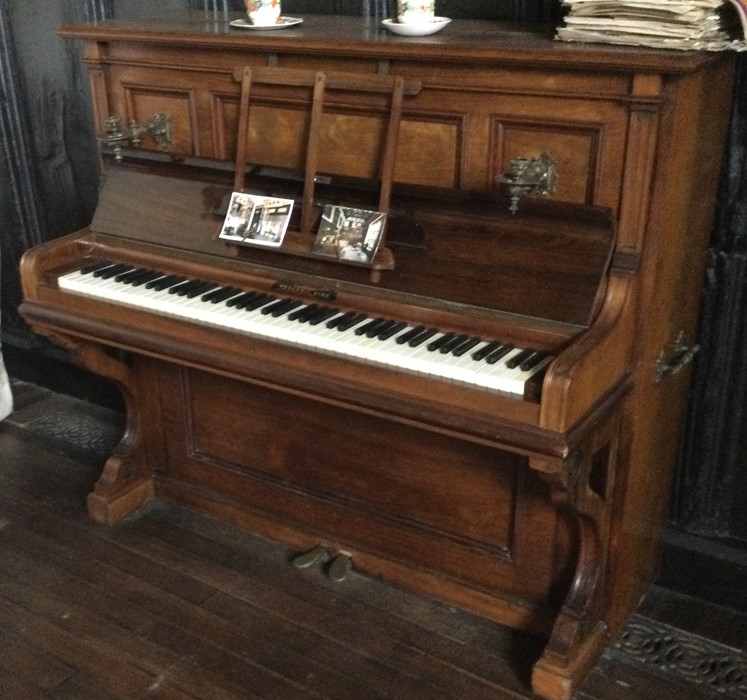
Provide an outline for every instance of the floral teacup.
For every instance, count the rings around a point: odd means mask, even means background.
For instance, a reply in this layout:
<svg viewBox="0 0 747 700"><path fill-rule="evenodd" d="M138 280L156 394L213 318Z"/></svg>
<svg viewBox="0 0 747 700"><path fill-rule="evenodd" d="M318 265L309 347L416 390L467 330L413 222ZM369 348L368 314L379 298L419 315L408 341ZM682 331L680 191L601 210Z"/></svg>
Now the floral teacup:
<svg viewBox="0 0 747 700"><path fill-rule="evenodd" d="M411 24L432 22L435 14L435 0L429 2L422 0L398 0L397 5L397 18L398 22Z"/></svg>
<svg viewBox="0 0 747 700"><path fill-rule="evenodd" d="M269 26L277 23L281 14L281 0L246 0L247 13L252 24L258 26Z"/></svg>

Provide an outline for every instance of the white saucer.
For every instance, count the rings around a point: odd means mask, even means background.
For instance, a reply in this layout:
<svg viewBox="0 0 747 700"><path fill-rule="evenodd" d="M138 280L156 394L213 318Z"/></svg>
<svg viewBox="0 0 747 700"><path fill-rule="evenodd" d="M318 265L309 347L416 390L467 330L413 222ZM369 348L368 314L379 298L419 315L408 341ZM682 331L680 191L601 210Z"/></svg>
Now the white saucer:
<svg viewBox="0 0 747 700"><path fill-rule="evenodd" d="M437 32L451 22L451 19L446 17L434 17L432 21L425 23L401 23L394 19L386 19L382 21L382 25L387 29L395 34L403 36L425 36L433 34Z"/></svg>
<svg viewBox="0 0 747 700"><path fill-rule="evenodd" d="M303 18L284 16L280 16L276 24L268 25L255 25L247 20L241 19L234 20L229 23L232 27L244 29L257 30L263 31L281 29L286 28L300 24L303 22Z"/></svg>

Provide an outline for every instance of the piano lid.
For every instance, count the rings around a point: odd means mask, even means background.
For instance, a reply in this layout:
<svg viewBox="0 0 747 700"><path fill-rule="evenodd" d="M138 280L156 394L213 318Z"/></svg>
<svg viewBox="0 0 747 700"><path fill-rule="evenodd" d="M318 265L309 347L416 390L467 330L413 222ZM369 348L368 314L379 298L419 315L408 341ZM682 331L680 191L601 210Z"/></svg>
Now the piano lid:
<svg viewBox="0 0 747 700"><path fill-rule="evenodd" d="M103 182L98 207L91 225L92 233L115 236L125 249L131 240L157 246L176 255L198 254L217 267L247 265L278 281L300 282L333 289L348 288L367 295L394 298L405 304L427 306L485 318L497 312L567 324L577 330L591 324L604 292L614 244L613 220L605 209L527 200L517 214L510 213L503 199L449 192L395 193L387 229L387 243L394 257L395 269L383 271L379 283L371 282L368 270L312 256L298 256L282 248L243 247L240 264L233 249L217 237L223 223L224 199L232 192L227 178L189 179L161 171L150 163L147 170L112 165ZM355 192L334 187L317 190L319 204L334 196L338 203L357 205ZM277 185L257 178L246 182L245 192L289 196L289 191L278 191Z"/></svg>

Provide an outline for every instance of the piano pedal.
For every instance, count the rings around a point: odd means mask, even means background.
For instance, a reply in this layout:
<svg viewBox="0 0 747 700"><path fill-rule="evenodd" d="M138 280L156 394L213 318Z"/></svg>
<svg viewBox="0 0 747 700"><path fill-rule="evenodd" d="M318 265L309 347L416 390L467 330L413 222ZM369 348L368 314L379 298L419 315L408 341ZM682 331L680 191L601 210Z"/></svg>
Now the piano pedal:
<svg viewBox="0 0 747 700"><path fill-rule="evenodd" d="M327 550L325 546L320 544L310 551L298 555L292 559L292 563L295 568L302 569L310 568L324 559L327 554Z"/></svg>
<svg viewBox="0 0 747 700"><path fill-rule="evenodd" d="M350 555L344 552L340 552L333 560L328 570L328 575L331 580L338 583L344 581L352 566L352 559Z"/></svg>

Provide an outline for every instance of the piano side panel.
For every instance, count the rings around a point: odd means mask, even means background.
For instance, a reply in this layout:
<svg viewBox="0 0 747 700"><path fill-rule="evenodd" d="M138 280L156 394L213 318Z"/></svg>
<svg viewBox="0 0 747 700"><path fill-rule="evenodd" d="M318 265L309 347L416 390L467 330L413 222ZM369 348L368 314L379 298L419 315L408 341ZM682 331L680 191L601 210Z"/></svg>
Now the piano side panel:
<svg viewBox="0 0 747 700"><path fill-rule="evenodd" d="M517 597L533 608L551 605L551 590L560 575L557 570L569 554L547 491L528 467L523 456L389 422L381 418L280 393L206 373L163 364L156 373L162 418L162 439L168 457L158 477L157 491L182 493L186 490L202 509L240 512L256 532L302 548L322 542L332 549L351 552L354 564L359 552L499 598Z"/></svg>

